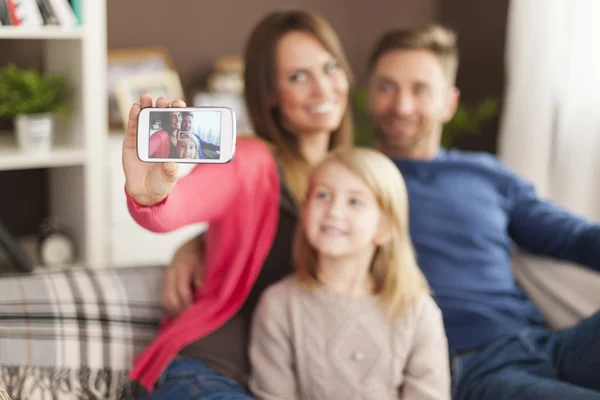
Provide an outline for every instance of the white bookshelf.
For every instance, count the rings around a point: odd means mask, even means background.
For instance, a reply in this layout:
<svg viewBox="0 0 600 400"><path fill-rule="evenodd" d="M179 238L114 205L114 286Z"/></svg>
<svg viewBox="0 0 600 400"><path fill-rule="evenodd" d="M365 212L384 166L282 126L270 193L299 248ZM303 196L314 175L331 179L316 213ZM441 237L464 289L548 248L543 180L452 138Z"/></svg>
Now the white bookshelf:
<svg viewBox="0 0 600 400"><path fill-rule="evenodd" d="M66 74L75 92L71 117L67 122L55 121L55 145L48 155L32 157L19 150L14 135L0 134L0 172L29 169L47 169L49 184L48 202L50 214L69 227L74 234L80 257L72 266L85 266L93 268L156 265L168 264L175 250L185 241L206 229L206 223L188 226L173 232L160 234L151 232L139 226L130 216L126 206L121 158L122 132L109 132L108 125L106 19L106 0L83 0L83 26L74 28L50 27L22 27L0 26L0 40L40 40L43 44L44 72L52 74ZM22 248L32 257L35 252L35 237L20 238ZM184 175L190 170L184 166L180 169ZM37 271L43 271L46 267L38 266Z"/></svg>
<svg viewBox="0 0 600 400"><path fill-rule="evenodd" d="M38 39L42 40L55 39L71 39L78 40L83 39L86 30L80 27L70 28L48 26L46 27L42 27L0 26L0 39Z"/></svg>
<svg viewBox="0 0 600 400"><path fill-rule="evenodd" d="M86 154L83 148L78 148L67 145L56 144L51 153L38 155L32 157L26 153L21 152L18 147L15 139L10 132L3 132L0 136L0 171L20 170L24 169L43 168L79 166L83 166L86 160Z"/></svg>
<svg viewBox="0 0 600 400"><path fill-rule="evenodd" d="M106 184L106 154L108 131L106 84L106 0L83 0L82 5L83 26L74 28L52 27L26 27L0 26L0 40L40 40L43 44L43 65L45 74L67 74L74 92L73 106L68 122L55 121L55 145L50 154L33 158L20 152L14 140L14 135L3 135L0 144L0 174L4 171L39 168L48 170L49 188L48 198L50 215L57 217L60 222L67 225L73 233L80 253L76 264L91 267L105 267L108 261L108 243L107 234L108 206Z"/></svg>

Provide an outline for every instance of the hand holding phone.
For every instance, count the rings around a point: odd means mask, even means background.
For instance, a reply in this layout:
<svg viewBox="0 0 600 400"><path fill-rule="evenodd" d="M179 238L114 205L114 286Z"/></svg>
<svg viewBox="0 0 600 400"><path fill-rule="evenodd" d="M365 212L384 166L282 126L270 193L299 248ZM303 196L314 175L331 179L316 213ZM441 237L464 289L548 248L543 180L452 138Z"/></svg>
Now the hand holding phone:
<svg viewBox="0 0 600 400"><path fill-rule="evenodd" d="M128 194L139 204L143 206L150 206L158 203L166 197L177 181L177 165L173 159L169 162L153 163L143 162L138 156L137 142L138 128L138 117L142 110L151 108L153 104L152 97L146 93L140 96L140 104L134 104L130 110L123 146L122 160L125 177L125 187ZM166 99L162 97L156 100L156 109L169 109L166 107L185 107L185 102L176 100L171 103Z"/></svg>

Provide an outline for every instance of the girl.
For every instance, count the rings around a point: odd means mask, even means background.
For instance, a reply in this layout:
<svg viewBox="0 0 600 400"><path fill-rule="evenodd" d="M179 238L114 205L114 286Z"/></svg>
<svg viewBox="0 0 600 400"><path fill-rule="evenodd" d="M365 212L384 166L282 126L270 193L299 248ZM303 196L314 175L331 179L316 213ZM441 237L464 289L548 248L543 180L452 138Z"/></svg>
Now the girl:
<svg viewBox="0 0 600 400"><path fill-rule="evenodd" d="M252 370L250 387L259 398L292 400L365 399L450 400L450 377L447 342L441 312L429 294L428 285L416 262L408 227L408 199L403 179L397 167L384 155L374 150L358 148L335 152L316 167L311 176L307 197L302 207L302 215L295 251L296 274L271 286L262 295L253 320L250 351Z"/></svg>
<svg viewBox="0 0 600 400"><path fill-rule="evenodd" d="M177 142L176 151L177 149L177 157L180 159L199 159L199 142L195 135L188 133L181 133L181 134Z"/></svg>
<svg viewBox="0 0 600 400"><path fill-rule="evenodd" d="M156 338L137 360L131 374L132 379L140 382L152 398L253 399L246 389L249 370L247 350L250 319L259 296L267 286L291 273L291 247L297 216L297 199L304 197L309 167L325 158L330 150L352 144L351 116L347 104L352 75L336 34L325 20L314 13L293 10L272 13L265 17L251 33L245 52L245 101L257 138L238 138L235 158L226 165L197 165L192 172L177 181L177 164L141 163L136 154L136 123L140 108L152 106L152 99L146 94L131 109L123 147L123 167L126 179L125 186L130 213L137 222L148 230L166 232L197 222L208 222L211 226L205 235L204 271L201 283L185 302L194 302L181 315L166 318ZM168 100L161 98L156 101L158 107L169 107ZM182 107L184 102L174 101L171 106Z"/></svg>

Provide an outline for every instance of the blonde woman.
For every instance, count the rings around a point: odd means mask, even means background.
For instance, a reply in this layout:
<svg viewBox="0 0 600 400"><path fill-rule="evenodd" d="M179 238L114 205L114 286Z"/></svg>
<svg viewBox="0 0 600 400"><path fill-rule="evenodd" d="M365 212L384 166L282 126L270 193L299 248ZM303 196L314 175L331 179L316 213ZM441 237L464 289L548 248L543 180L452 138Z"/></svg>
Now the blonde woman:
<svg viewBox="0 0 600 400"><path fill-rule="evenodd" d="M285 399L322 400L348 398L431 400L450 400L450 377L447 342L440 310L430 295L428 285L416 262L408 227L408 200L404 181L398 169L391 160L375 150L358 148L334 152L314 169L310 179L307 197L303 203L294 256L297 273L269 287L261 297L253 321L250 351L252 371L250 386L256 396L262 399Z"/></svg>

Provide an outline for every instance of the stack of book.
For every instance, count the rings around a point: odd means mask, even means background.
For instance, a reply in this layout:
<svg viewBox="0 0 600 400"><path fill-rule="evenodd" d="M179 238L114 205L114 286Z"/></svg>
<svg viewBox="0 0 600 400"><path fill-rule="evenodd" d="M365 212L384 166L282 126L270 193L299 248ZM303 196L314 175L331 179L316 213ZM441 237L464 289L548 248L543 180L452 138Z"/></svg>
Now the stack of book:
<svg viewBox="0 0 600 400"><path fill-rule="evenodd" d="M82 0L0 0L0 25L7 26L40 26L47 25L52 26L71 27L80 26L82 21L81 14L81 4Z"/></svg>

